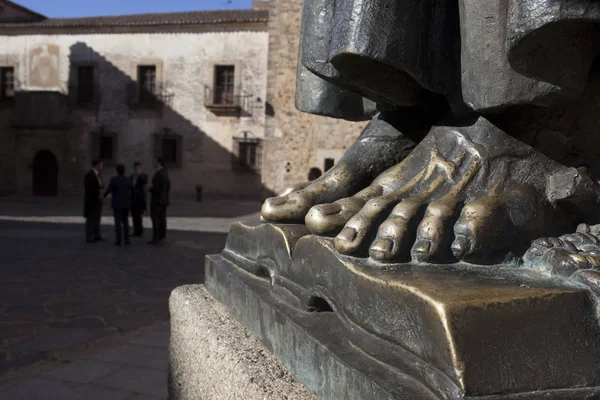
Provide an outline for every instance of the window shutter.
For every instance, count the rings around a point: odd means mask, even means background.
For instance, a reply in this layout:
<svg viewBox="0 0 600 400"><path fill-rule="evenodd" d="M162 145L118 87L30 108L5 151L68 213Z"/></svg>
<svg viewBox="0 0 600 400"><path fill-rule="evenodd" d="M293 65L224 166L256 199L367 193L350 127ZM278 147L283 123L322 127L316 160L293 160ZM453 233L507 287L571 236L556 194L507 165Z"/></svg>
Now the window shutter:
<svg viewBox="0 0 600 400"><path fill-rule="evenodd" d="M118 141L118 135L113 133L112 135L111 133L112 139L112 150L113 152L112 157L113 161L117 161L119 159L118 154L118 148L119 150Z"/></svg>
<svg viewBox="0 0 600 400"><path fill-rule="evenodd" d="M183 150L182 146L183 144L182 137L181 135L177 135L177 144L176 148L177 154L176 160L177 158L177 166L180 167L183 165Z"/></svg>
<svg viewBox="0 0 600 400"><path fill-rule="evenodd" d="M231 169L234 171L238 171L240 168L240 156L239 152L240 142L237 140L233 139L233 143L231 155Z"/></svg>
<svg viewBox="0 0 600 400"><path fill-rule="evenodd" d="M232 170L237 171L255 172L260 174L262 163L262 141L257 139L250 140L244 139L234 138L234 141L231 159Z"/></svg>
<svg viewBox="0 0 600 400"><path fill-rule="evenodd" d="M138 97L137 86L135 82L129 82L127 86L127 104L131 106L137 104Z"/></svg>
<svg viewBox="0 0 600 400"><path fill-rule="evenodd" d="M100 135L96 132L92 131L91 138L91 158L93 159L97 159L99 155L100 150L99 149Z"/></svg>
<svg viewBox="0 0 600 400"><path fill-rule="evenodd" d="M178 134L168 133L170 134L154 134L154 158L158 157L163 158L168 167L181 167L183 163L183 136ZM175 158L174 162L170 159L171 157L166 153L162 152L167 151L172 154L173 147L174 143ZM164 141L168 141L167 145Z"/></svg>
<svg viewBox="0 0 600 400"><path fill-rule="evenodd" d="M256 144L256 160L255 169L256 173L260 175L262 171L262 141L261 141Z"/></svg>
<svg viewBox="0 0 600 400"><path fill-rule="evenodd" d="M162 136L160 135L154 135L154 158L162 157L162 151L161 140Z"/></svg>
<svg viewBox="0 0 600 400"><path fill-rule="evenodd" d="M94 91L94 66L79 66L77 72L77 104L88 104L93 102L95 94Z"/></svg>

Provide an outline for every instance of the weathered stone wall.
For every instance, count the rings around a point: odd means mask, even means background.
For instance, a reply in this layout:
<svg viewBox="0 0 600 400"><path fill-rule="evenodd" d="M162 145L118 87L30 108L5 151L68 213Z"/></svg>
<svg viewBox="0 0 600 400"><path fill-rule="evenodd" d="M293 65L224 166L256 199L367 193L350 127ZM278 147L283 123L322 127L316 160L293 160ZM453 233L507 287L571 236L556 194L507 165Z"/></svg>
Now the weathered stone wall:
<svg viewBox="0 0 600 400"><path fill-rule="evenodd" d="M73 109L68 129L17 129L10 127L13 116L10 109L0 110L0 153L11 156L5 163L16 166L12 169L0 164L0 192L13 191L24 194L31 193L31 161L38 150L47 149L53 152L59 163L59 194L70 194L77 191L93 156L93 143L99 127L104 126L106 132L114 134L117 141L115 162L124 162L130 170L133 161L140 161L151 171L154 154L154 135L163 133L165 128L182 139L182 166L169 168L173 195L180 198L194 197L196 184L203 185L205 196L261 196L263 192L259 174L236 172L232 167L235 137L245 132L259 139L264 137L267 66L268 32L254 31L152 34L77 34L0 36L0 66L14 66L22 90L55 90L68 93L72 68L79 64L92 64L97 68L100 102L97 110ZM205 107L205 86L213 86L214 66L220 63L236 65L236 75L243 91L252 95L248 107L252 115L218 116ZM171 102L159 112L141 111L129 105L128 98L137 75L137 65L154 64L157 68L157 77L173 95ZM106 178L113 174L113 167L104 173Z"/></svg>
<svg viewBox="0 0 600 400"><path fill-rule="evenodd" d="M337 162L343 153L359 135L366 123L357 123L301 113L295 107L296 75L302 4L302 0L253 0L253 8L270 9L269 26L268 93L267 101L272 108L271 116L267 116L266 124L265 145L262 175L264 186L276 193L294 183L306 181L309 169L314 166L324 170L324 158L334 158Z"/></svg>
<svg viewBox="0 0 600 400"><path fill-rule="evenodd" d="M83 187L84 173L89 167L88 147L85 134L86 130L84 126L74 125L73 127L63 130L45 130L41 132L36 129L21 129L14 136L14 172L15 194L22 196L32 195L33 169L33 161L37 153L44 150L52 152L58 161L58 194L62 196L75 196L83 194Z"/></svg>

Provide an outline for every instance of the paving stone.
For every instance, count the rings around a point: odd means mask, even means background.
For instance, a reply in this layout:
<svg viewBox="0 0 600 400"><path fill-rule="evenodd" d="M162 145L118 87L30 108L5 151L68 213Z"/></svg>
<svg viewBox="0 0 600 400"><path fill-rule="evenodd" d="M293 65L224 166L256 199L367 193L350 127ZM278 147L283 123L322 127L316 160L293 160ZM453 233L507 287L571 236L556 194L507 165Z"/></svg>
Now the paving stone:
<svg viewBox="0 0 600 400"><path fill-rule="evenodd" d="M167 398L167 375L166 371L160 371L153 369L131 366L129 367L124 367L106 376L93 381L92 384L96 386L108 387L157 397Z"/></svg>
<svg viewBox="0 0 600 400"><path fill-rule="evenodd" d="M117 389L104 387L96 387L89 385L62 382L40 378L36 378L0 392L0 400L127 400L134 396L135 393Z"/></svg>
<svg viewBox="0 0 600 400"><path fill-rule="evenodd" d="M101 350L97 352L90 354L90 358L101 361L124 364L132 366L136 366L150 368L163 371L166 371L168 362L168 344L161 348L138 345L138 344L127 343L121 345Z"/></svg>
<svg viewBox="0 0 600 400"><path fill-rule="evenodd" d="M130 343L147 346L160 348L163 349L168 347L169 340L170 336L170 329L169 325L165 324L165 326L147 333L138 336L131 340Z"/></svg>
<svg viewBox="0 0 600 400"><path fill-rule="evenodd" d="M114 330L107 328L93 330L79 329L49 328L44 331L27 340L21 342L16 345L17 348L29 351L38 351L42 352L62 350L78 346L107 335L114 333Z"/></svg>
<svg viewBox="0 0 600 400"><path fill-rule="evenodd" d="M173 243L160 247L146 246L146 240L134 240L130 247L117 249L112 245L113 231L108 227L101 228L107 242L88 245L83 240L83 222L80 202L70 204L14 201L0 198L0 296L0 351L9 355L8 359L0 360L0 374L8 369L20 367L44 358L46 352L66 349L85 344L115 330L127 331L168 319L168 298L171 290L185 283L197 283L202 279L203 261L206 254L220 252L225 243L226 231L221 228L236 219L231 213L237 204L210 206L203 204L178 205L170 208L168 236ZM222 213L225 219L213 218L195 218L200 214L209 215ZM22 216L43 216L43 222L37 222ZM160 339L146 343L157 348ZM102 321L106 322L111 329L104 331ZM259 209L260 205L256 204L249 208ZM105 215L110 215L110 209L106 208ZM177 231L182 227L188 231Z"/></svg>
<svg viewBox="0 0 600 400"><path fill-rule="evenodd" d="M9 354L9 358L3 361L0 361L0 375L1 375L10 370L20 368L24 366L48 359L48 356L47 354L39 352L30 353L26 352L20 352L16 354L13 350Z"/></svg>
<svg viewBox="0 0 600 400"><path fill-rule="evenodd" d="M166 397L156 396L147 395L143 394L138 394L140 395L137 395L131 399L128 400L166 400Z"/></svg>
<svg viewBox="0 0 600 400"><path fill-rule="evenodd" d="M167 320L168 316L163 311L159 317L156 311L150 310L140 310L140 311L133 313L111 316L107 317L107 322L112 326L122 331L126 331L149 325L160 320Z"/></svg>
<svg viewBox="0 0 600 400"><path fill-rule="evenodd" d="M12 321L0 322L0 342L5 343L20 339L20 338L30 336L33 334L38 326L34 322L14 320Z"/></svg>
<svg viewBox="0 0 600 400"><path fill-rule="evenodd" d="M13 305L9 307L6 311L7 314L19 314L40 315L45 314L45 310L43 306L36 305L16 304L18 305Z"/></svg>
<svg viewBox="0 0 600 400"><path fill-rule="evenodd" d="M78 329L89 329L91 330L106 327L106 322L102 318L96 317L84 317L82 318L78 318L61 320L52 322L50 326L59 328Z"/></svg>
<svg viewBox="0 0 600 400"><path fill-rule="evenodd" d="M119 369L120 365L118 364L110 363L94 360L86 360L80 360L64 365L55 368L45 372L42 374L44 377L66 382L81 383L87 383L107 375Z"/></svg>

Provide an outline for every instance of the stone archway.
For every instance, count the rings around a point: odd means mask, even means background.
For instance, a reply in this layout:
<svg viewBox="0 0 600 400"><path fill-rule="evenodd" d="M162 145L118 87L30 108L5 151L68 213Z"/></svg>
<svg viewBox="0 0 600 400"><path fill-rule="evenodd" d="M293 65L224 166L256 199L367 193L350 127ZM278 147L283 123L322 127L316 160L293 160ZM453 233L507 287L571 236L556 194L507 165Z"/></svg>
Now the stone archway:
<svg viewBox="0 0 600 400"><path fill-rule="evenodd" d="M32 189L32 194L35 196L56 196L58 191L58 163L54 154L47 150L41 150L34 157L32 165L33 178Z"/></svg>

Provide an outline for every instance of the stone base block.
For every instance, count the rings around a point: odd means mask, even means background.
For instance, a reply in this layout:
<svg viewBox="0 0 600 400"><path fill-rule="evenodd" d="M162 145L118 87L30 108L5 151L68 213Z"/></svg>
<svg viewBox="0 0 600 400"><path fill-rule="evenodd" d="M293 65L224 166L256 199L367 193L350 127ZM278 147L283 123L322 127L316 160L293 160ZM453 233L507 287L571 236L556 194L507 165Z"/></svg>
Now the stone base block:
<svg viewBox="0 0 600 400"><path fill-rule="evenodd" d="M202 284L178 287L172 292L170 300L171 324L171 333L169 363L169 400L279 400L316 400L314 394L288 372L274 356L238 322L234 320L221 304L215 301Z"/></svg>

